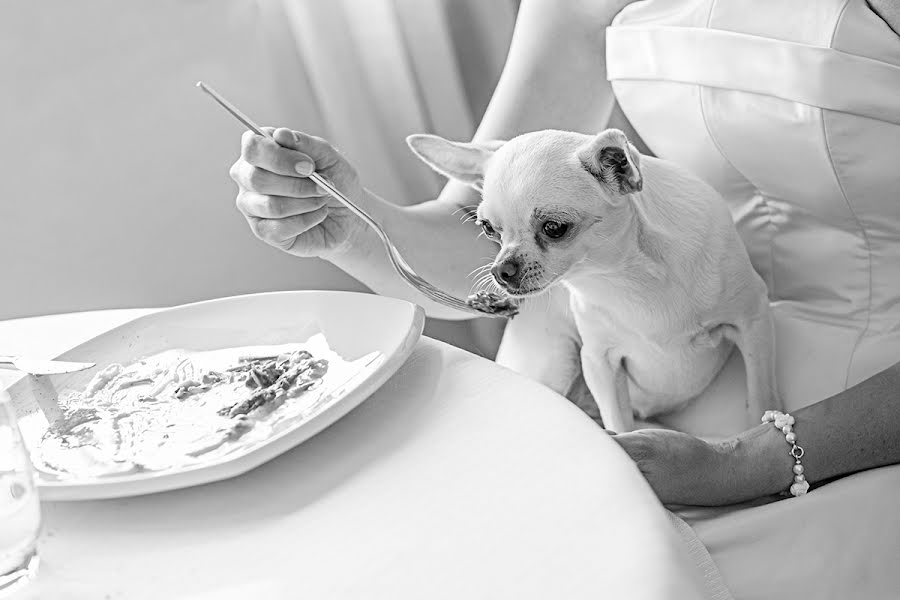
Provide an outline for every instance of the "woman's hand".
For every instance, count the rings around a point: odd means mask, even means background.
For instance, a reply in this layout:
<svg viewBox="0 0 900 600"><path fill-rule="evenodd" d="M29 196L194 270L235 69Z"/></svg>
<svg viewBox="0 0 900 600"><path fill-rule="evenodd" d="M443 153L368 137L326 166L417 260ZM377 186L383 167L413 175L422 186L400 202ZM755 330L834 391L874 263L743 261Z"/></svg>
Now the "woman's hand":
<svg viewBox="0 0 900 600"><path fill-rule="evenodd" d="M358 202L365 192L360 186L356 170L333 146L323 139L282 128L266 128L274 137L276 141L248 132L243 135L241 154L230 170L230 175L239 187L236 203L256 237L271 245L296 256L331 258L351 246L366 226L359 218L317 186L308 176L315 170L327 177L350 199Z"/></svg>
<svg viewBox="0 0 900 600"><path fill-rule="evenodd" d="M713 444L684 433L661 429L646 429L612 435L614 439L632 458L663 504L710 506L737 503L781 490L767 478L757 474L781 473L789 479L791 462L774 427L758 428L758 435L753 435L754 443L748 445L736 440ZM763 448L771 448L780 455L767 451L759 452ZM749 445L755 451L745 452Z"/></svg>

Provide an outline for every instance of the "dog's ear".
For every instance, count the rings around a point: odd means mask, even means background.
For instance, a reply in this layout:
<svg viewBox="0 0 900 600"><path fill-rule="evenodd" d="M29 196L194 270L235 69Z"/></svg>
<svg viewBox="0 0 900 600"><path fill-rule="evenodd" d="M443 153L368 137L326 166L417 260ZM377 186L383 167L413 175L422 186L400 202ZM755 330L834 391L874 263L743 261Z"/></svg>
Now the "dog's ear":
<svg viewBox="0 0 900 600"><path fill-rule="evenodd" d="M634 146L630 144L622 131L615 129L609 129L600 133L590 141L578 149L578 157L585 169L589 172L612 194L623 195L641 191L643 182L640 170L640 154Z"/></svg>
<svg viewBox="0 0 900 600"><path fill-rule="evenodd" d="M407 143L413 152L424 162L436 171L450 178L466 183L477 190L482 191L485 168L488 160L496 150L502 146L504 142L500 141L464 143L450 141L436 135L422 134L415 134L407 137Z"/></svg>

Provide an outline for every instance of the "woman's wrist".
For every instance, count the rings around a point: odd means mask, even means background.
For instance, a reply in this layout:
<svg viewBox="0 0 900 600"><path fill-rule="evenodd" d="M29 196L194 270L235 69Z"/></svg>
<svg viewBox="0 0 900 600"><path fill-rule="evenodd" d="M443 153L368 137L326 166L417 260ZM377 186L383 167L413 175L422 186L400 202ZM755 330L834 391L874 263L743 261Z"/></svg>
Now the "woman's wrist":
<svg viewBox="0 0 900 600"><path fill-rule="evenodd" d="M361 218L353 216L353 226L346 239L342 244L320 255L321 258L330 262L343 269L342 262L351 263L358 261L360 257L369 256L373 250L377 249L380 242L374 232ZM378 222L383 223L388 216L384 215L384 207L380 205L385 202L367 189L363 188L359 198L354 199L355 203Z"/></svg>
<svg viewBox="0 0 900 600"><path fill-rule="evenodd" d="M794 460L789 453L790 446L786 444L784 434L770 423L762 423L757 426L741 433L724 443L732 456L734 468L736 494L745 500L753 499L782 492L788 489L793 482L793 470Z"/></svg>

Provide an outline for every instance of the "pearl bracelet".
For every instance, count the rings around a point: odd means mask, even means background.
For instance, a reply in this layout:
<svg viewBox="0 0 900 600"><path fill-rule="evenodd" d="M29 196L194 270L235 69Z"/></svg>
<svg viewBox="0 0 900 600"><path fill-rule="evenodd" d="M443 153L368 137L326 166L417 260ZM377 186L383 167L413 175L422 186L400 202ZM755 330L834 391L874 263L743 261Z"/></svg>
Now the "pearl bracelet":
<svg viewBox="0 0 900 600"><path fill-rule="evenodd" d="M786 442L791 445L790 454L794 459L795 463L792 468L794 475L794 482L789 489L790 494L794 496L800 496L806 494L809 488L809 484L804 475L804 468L801 463L801 459L804 453L803 448L796 444L796 435L793 431L794 417L789 414L774 410L766 410L762 417L762 423L773 422L774 426L784 433Z"/></svg>

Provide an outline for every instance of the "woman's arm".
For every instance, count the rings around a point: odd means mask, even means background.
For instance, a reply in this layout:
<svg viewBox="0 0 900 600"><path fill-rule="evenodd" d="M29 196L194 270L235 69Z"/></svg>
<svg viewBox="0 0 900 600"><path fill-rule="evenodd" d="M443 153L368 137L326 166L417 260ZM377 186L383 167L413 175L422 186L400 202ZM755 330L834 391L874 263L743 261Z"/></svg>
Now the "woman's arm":
<svg viewBox="0 0 900 600"><path fill-rule="evenodd" d="M528 131L547 128L592 132L605 128L614 104L612 89L606 78L605 59L605 30L615 15L632 0L574 0L561 3L551 0L522 0L507 60L496 89L475 136L475 140L506 139ZM489 262L496 253L496 245L477 236L478 230L470 224L461 222L461 209L477 205L479 198L476 192L458 183L448 183L438 199L407 207L397 206L368 194L364 206L385 228L411 266L422 276L442 288L462 297L469 293L472 283L466 276L475 268ZM380 294L410 299L424 305L431 316L450 319L467 318L471 316L437 306L418 296L395 275L377 238L367 228L353 244L346 245L343 252L326 258Z"/></svg>
<svg viewBox="0 0 900 600"><path fill-rule="evenodd" d="M794 430L797 436L797 442L804 450L802 461L806 478L812 486L836 477L863 470L900 462L900 362L849 389L792 413L795 418ZM788 455L789 445L785 442L784 435L771 424L763 424L738 436L728 445L745 467L746 487L743 496L754 497L786 490L792 482L792 458Z"/></svg>
<svg viewBox="0 0 900 600"><path fill-rule="evenodd" d="M635 461L661 500L666 504L721 505L745 501L787 490L791 486L793 460L783 434L769 422L744 432L725 442L712 444L683 433L665 430L647 430L615 435L615 439ZM791 413L795 418L794 430L798 443L804 450L802 461L807 479L813 487L836 477L881 466L900 463L900 362L874 376L836 395Z"/></svg>

